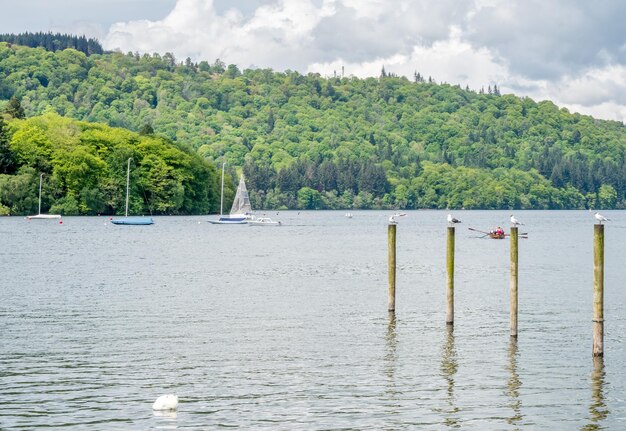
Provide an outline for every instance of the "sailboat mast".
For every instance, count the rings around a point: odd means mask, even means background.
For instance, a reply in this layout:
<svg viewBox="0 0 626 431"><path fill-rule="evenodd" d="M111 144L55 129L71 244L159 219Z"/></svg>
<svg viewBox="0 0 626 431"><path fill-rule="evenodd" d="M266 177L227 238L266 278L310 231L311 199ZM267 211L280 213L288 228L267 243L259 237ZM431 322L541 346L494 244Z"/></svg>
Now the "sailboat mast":
<svg viewBox="0 0 626 431"><path fill-rule="evenodd" d="M42 185L43 173L41 173L40 176L39 197L39 209L38 214L41 214L41 209L42 191Z"/></svg>
<svg viewBox="0 0 626 431"><path fill-rule="evenodd" d="M221 186L221 190L220 209L220 217L223 213L223 199L224 181L224 177L225 163L224 161L222 167Z"/></svg>
<svg viewBox="0 0 626 431"><path fill-rule="evenodd" d="M128 160L127 173L127 182L126 193L125 212L125 217L128 217L129 196L129 190L130 170L130 163L132 159L133 158L129 158Z"/></svg>

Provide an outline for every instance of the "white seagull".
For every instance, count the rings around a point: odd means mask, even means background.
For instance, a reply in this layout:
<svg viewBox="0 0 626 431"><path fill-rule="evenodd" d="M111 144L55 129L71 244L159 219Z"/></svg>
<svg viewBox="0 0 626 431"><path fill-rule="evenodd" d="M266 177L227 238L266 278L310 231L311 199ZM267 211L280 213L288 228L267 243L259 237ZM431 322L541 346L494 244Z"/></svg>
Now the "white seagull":
<svg viewBox="0 0 626 431"><path fill-rule="evenodd" d="M594 216L597 221L598 219L599 224L602 224L603 221L609 221L611 220L607 218L602 215L598 212L596 212Z"/></svg>
<svg viewBox="0 0 626 431"><path fill-rule="evenodd" d="M512 225L513 226L517 226L522 225L524 224L520 222L512 215L511 214L510 221Z"/></svg>
<svg viewBox="0 0 626 431"><path fill-rule="evenodd" d="M457 223L461 223L461 220L458 219L453 217L451 214L448 214L447 217L447 221L452 225Z"/></svg>
<svg viewBox="0 0 626 431"><path fill-rule="evenodd" d="M406 213L396 213L389 217L389 223L392 224L397 224L397 220L394 218L399 217L406 216Z"/></svg>

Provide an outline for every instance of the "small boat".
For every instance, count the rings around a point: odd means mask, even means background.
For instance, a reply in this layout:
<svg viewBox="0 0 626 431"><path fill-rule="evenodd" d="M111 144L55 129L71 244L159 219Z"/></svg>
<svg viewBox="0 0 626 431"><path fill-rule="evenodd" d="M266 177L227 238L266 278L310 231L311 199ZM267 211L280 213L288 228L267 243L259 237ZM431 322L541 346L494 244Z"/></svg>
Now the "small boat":
<svg viewBox="0 0 626 431"><path fill-rule="evenodd" d="M268 217L262 217L253 219L247 221L247 224L251 226L280 226L283 224L279 221L275 221Z"/></svg>
<svg viewBox="0 0 626 431"><path fill-rule="evenodd" d="M125 206L125 217L117 219L111 219L111 223L117 225L150 225L154 224L153 218L149 217L138 216L132 217L128 217L129 195L130 171L130 163L133 158L128 158L127 175L126 199Z"/></svg>
<svg viewBox="0 0 626 431"><path fill-rule="evenodd" d="M153 218L148 217L139 216L135 217L127 217L116 219L111 220L111 223L118 225L150 225L154 224Z"/></svg>
<svg viewBox="0 0 626 431"><path fill-rule="evenodd" d="M41 213L42 191L42 186L43 176L43 172L40 176L39 197L38 214L36 215L27 216L28 221L29 220L34 220L57 219L61 219L61 215L57 214L43 214Z"/></svg>
<svg viewBox="0 0 626 431"><path fill-rule="evenodd" d="M468 229L472 231L478 232L484 234L483 237L488 237L494 239L504 239L507 235L504 230L503 228L499 227L494 228L489 231L484 231L476 229L469 227Z"/></svg>
<svg viewBox="0 0 626 431"><path fill-rule="evenodd" d="M220 216L218 220L209 220L210 223L215 224L247 224L252 217L252 211L248 193L243 174L240 178L240 181L236 193L229 215L223 215L223 201L224 179L224 171L225 163L223 163L222 170L221 196L220 207Z"/></svg>
<svg viewBox="0 0 626 431"><path fill-rule="evenodd" d="M348 212L346 214L345 212L345 217L347 218L351 218L353 217L352 213Z"/></svg>

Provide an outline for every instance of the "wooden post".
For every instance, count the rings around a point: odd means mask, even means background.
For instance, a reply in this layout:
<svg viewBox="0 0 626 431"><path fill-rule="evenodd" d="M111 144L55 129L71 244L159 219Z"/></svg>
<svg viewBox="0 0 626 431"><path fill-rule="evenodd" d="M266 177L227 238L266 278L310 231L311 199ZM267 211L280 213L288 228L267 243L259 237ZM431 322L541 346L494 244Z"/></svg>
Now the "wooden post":
<svg viewBox="0 0 626 431"><path fill-rule="evenodd" d="M388 226L388 311L395 312L396 286L396 229L397 225L391 222Z"/></svg>
<svg viewBox="0 0 626 431"><path fill-rule="evenodd" d="M600 224L594 224L594 276L593 325L593 356L603 356L604 352L603 346L604 330L604 312L603 308L604 296L604 225Z"/></svg>
<svg viewBox="0 0 626 431"><path fill-rule="evenodd" d="M455 243L455 227L449 226L447 229L447 282L446 297L447 301L446 320L446 324L453 325L454 321L454 265Z"/></svg>
<svg viewBox="0 0 626 431"><path fill-rule="evenodd" d="M518 227L511 227L510 240L510 333L511 337L518 337Z"/></svg>

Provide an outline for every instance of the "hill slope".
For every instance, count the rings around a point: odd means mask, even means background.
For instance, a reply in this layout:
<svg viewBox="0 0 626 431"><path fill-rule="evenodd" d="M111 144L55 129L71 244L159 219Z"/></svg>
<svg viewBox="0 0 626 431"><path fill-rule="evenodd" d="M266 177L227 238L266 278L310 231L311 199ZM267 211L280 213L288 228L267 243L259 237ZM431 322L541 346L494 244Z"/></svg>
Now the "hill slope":
<svg viewBox="0 0 626 431"><path fill-rule="evenodd" d="M132 157L131 171L130 214L202 214L219 209L219 185L220 175L215 168L189 149L160 137L139 135L133 132L100 124L76 121L61 117L55 113L22 120L12 120L7 124L0 118L0 166L4 173L0 174L0 214L29 214L36 213L38 202L39 173L45 174L42 210L68 215L89 214L123 214L125 205L126 169L128 158Z"/></svg>
<svg viewBox="0 0 626 431"><path fill-rule="evenodd" d="M626 129L621 122L602 121L569 112L552 104L508 95L482 94L450 85L386 76L378 79L334 78L325 79L315 74L304 75L290 71L279 73L268 70L238 70L235 65L177 62L172 55L138 55L118 53L88 56L71 49L54 52L0 44L0 100L16 95L30 117L51 109L65 116L138 130L149 124L158 133L191 146L213 163L222 158L232 166L244 166L254 207L331 208L353 207L362 208L382 207L549 208L626 207Z"/></svg>

